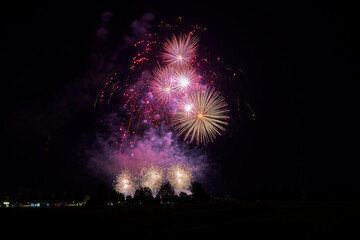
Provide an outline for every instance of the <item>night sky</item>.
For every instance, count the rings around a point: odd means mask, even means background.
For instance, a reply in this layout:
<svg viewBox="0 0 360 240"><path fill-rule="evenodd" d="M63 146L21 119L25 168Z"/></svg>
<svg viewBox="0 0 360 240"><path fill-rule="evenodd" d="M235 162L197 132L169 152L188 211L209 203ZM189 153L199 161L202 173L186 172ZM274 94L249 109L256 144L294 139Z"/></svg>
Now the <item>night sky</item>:
<svg viewBox="0 0 360 240"><path fill-rule="evenodd" d="M248 80L241 91L246 92L246 100L255 114L254 121L245 107L237 126L240 130L218 137L209 149L218 171L214 176L212 190L219 194L238 194L242 192L256 191L263 187L295 188L302 192L323 191L358 191L357 157L350 152L358 138L350 124L357 108L351 108L348 99L354 81L359 79L359 32L357 27L359 16L354 7L319 1L295 4L273 3L260 4L211 2L195 3L191 1L161 3L130 1L103 2L82 4L58 2L33 1L1 7L1 53L2 153L0 169L0 192L30 190L42 191L72 191L78 188L89 190L100 181L89 170L83 153L87 140L97 126L100 112L92 106L104 78L110 71L122 71L129 60L126 49L114 64L97 72L93 57L107 56L115 46L125 46L124 36L134 36L130 27L133 22L145 14L152 13L155 18L148 22L154 26L161 21L175 21L180 15L184 22L207 28L205 41L209 50L223 60L225 65L232 69L240 69L246 73ZM110 35L107 46L98 47L99 30L105 23ZM104 12L112 12L108 22L102 17ZM346 141L355 141L352 145Z"/></svg>

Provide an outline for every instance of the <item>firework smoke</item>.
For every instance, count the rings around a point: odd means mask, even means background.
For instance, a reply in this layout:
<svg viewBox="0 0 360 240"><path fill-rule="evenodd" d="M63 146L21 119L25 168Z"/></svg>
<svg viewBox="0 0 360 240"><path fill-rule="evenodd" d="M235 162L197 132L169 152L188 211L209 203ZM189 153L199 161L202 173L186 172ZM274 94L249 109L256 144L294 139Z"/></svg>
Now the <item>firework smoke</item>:
<svg viewBox="0 0 360 240"><path fill-rule="evenodd" d="M173 132L163 130L159 131L155 129L151 129L144 132L143 136L131 135L129 134L123 142L116 143L118 133L113 126L114 123L108 122L108 128L112 135L98 133L96 143L88 152L90 169L100 177L107 181L108 178L113 179L120 169L126 168L135 173L140 173L143 168L152 164L166 170L174 164L182 164L191 167L194 180L201 181L205 181L207 174L214 174L213 170L213 164L208 157L207 153L202 149L198 147L190 147L179 140ZM117 119L116 116L111 116L108 120L112 120Z"/></svg>

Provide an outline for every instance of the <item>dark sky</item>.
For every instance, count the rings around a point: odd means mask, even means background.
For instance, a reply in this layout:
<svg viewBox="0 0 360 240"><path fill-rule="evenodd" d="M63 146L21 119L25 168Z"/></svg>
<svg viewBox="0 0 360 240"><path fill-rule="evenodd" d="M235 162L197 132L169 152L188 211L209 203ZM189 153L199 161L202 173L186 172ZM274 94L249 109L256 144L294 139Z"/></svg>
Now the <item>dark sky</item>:
<svg viewBox="0 0 360 240"><path fill-rule="evenodd" d="M359 18L353 6L337 5L324 1L314 1L296 4L271 3L261 4L237 3L236 5L217 1L202 3L194 3L190 1L162 4L149 1L141 4L135 1L109 3L105 1L84 4L59 2L31 1L30 3L14 4L2 8L1 15L2 122L2 155L0 169L0 191L21 191L25 189L57 191L73 190L79 187L85 189L97 182L86 169L86 160L80 157L84 137L96 126L98 114L92 106L98 90L96 83L88 84L88 78L94 71L91 62L92 54L97 53L95 32L101 27L101 14L106 11L112 12L110 28L113 39L122 40L124 35L131 35L130 25L133 21L150 12L154 14L153 25L162 20L171 21L181 16L184 20L207 28L208 48L221 57L229 67L243 70L248 75L247 100L256 115L255 121L245 115L239 123L239 132L230 138L219 138L212 148L212 153L218 164L221 177L216 192L236 194L243 191L255 191L264 186L293 187L303 191L358 190L357 158L349 152L351 145L346 144L347 134L355 130L350 127L351 116L357 108L348 109L349 104L344 95L350 95L350 83L359 78L359 32L357 26Z"/></svg>

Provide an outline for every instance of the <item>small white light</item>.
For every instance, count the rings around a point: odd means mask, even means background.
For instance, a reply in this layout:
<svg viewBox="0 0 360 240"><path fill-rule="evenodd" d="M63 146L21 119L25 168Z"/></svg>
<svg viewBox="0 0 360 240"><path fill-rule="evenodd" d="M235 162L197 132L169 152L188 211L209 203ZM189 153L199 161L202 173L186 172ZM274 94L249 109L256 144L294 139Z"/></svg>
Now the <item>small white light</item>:
<svg viewBox="0 0 360 240"><path fill-rule="evenodd" d="M192 108L192 105L188 104L187 105L186 104L184 108L186 112L190 112Z"/></svg>

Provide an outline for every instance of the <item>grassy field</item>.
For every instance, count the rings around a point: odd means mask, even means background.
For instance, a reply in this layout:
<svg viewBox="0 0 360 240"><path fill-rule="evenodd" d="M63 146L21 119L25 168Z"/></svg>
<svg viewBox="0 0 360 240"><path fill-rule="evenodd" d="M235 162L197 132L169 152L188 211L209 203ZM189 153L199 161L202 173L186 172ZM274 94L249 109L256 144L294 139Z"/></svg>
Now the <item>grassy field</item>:
<svg viewBox="0 0 360 240"><path fill-rule="evenodd" d="M228 204L205 204L144 206L94 207L28 208L0 209L1 224L0 228L2 233L31 236L42 236L51 238L56 236L71 237L86 237L95 236L104 237L115 236L131 238L138 237L180 238L189 236L202 237L211 237L244 239L276 237L284 237L288 239L306 239L310 238L323 239L343 239L347 237L354 238L358 228L359 205L354 203L338 202L314 202L310 203L291 202L287 203L266 203L262 204L252 203Z"/></svg>

